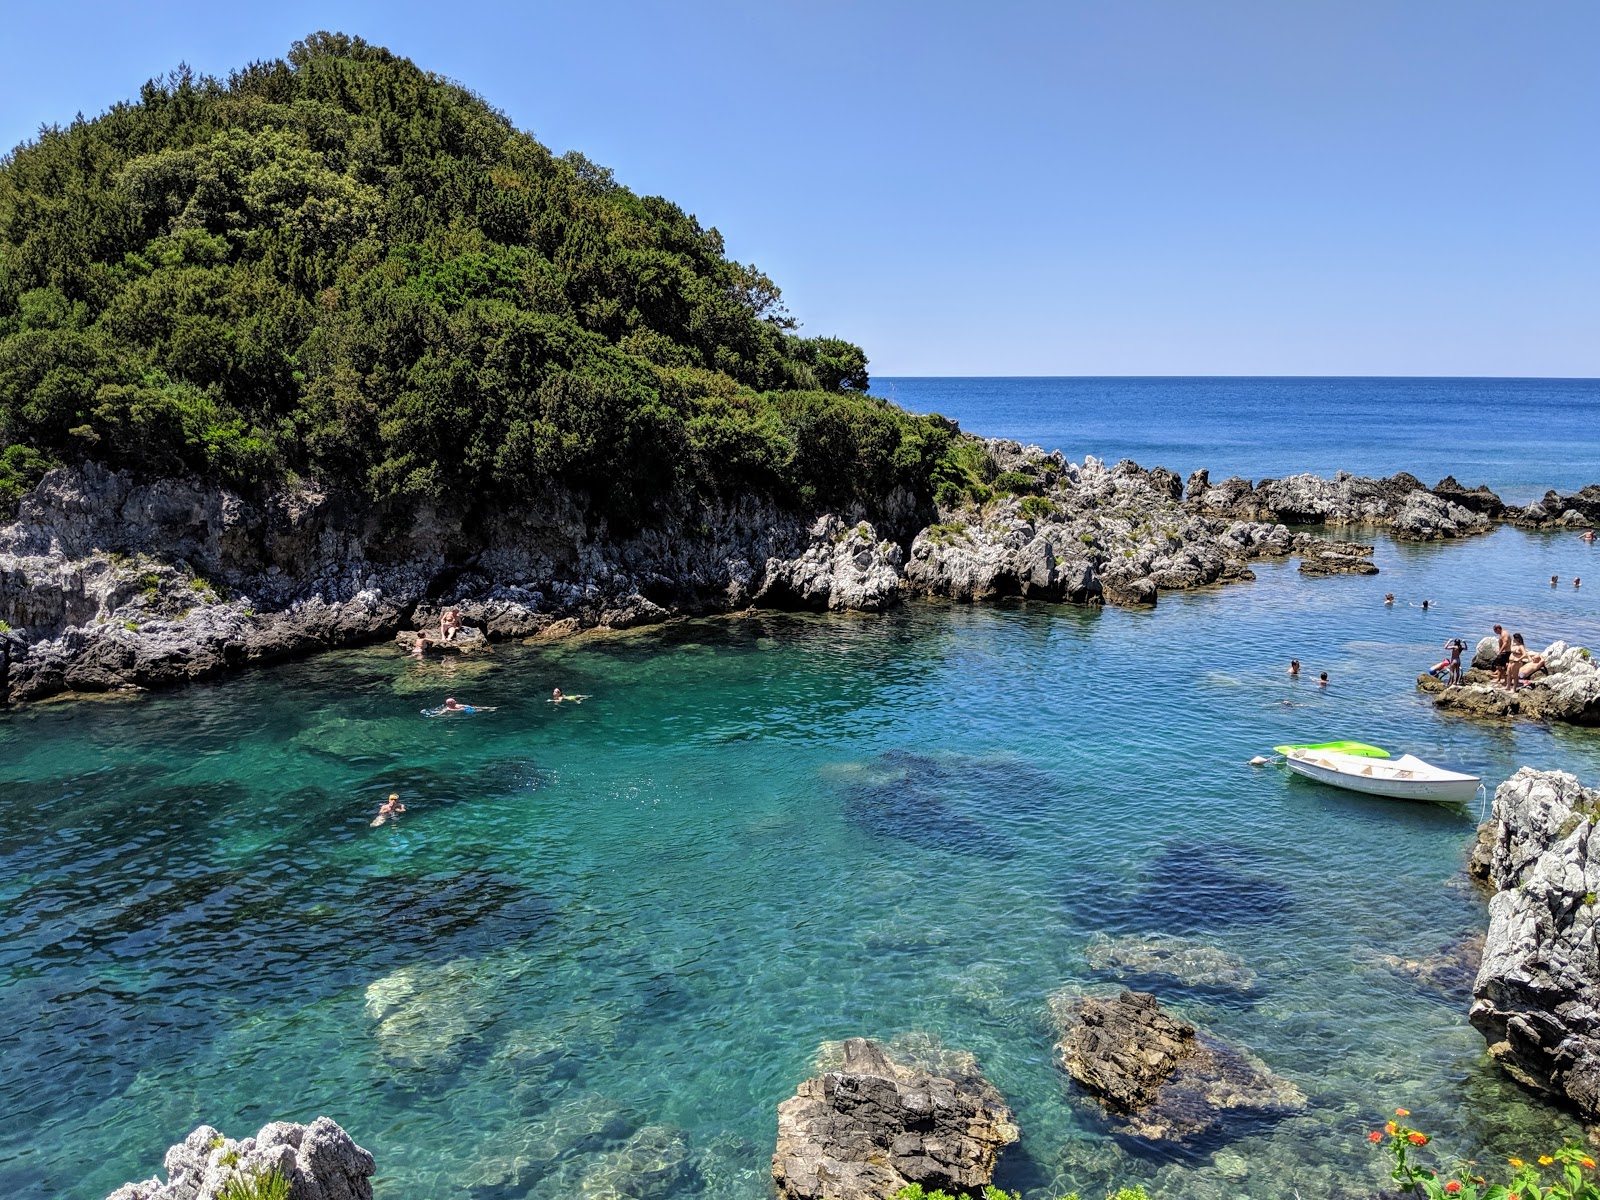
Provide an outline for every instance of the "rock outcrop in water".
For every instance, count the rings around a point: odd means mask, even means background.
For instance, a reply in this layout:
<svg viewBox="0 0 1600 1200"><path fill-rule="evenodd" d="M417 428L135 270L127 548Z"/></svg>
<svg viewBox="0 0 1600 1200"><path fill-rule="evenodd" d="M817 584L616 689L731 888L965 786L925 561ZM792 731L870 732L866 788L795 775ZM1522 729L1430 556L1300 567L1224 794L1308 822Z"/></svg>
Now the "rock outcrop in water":
<svg viewBox="0 0 1600 1200"><path fill-rule="evenodd" d="M1498 720L1521 718L1600 727L1600 669L1588 649L1556 641L1540 652L1544 658L1546 670L1513 692L1497 684L1489 667L1498 643L1493 637L1481 640L1473 657L1473 667L1466 672L1461 685L1448 685L1432 675L1419 675L1417 688L1432 695L1438 708L1469 717Z"/></svg>
<svg viewBox="0 0 1600 1200"><path fill-rule="evenodd" d="M1007 596L1085 603L1152 605L1160 592L1252 579L1251 560L1298 555L1305 574L1372 573L1371 547L1290 532L1290 524L1386 525L1399 537L1451 537L1485 530L1492 515L1526 524L1542 521L1447 479L1430 491L1412 477L1210 481L1203 470L1183 484L1171 470L1087 459L1080 465L1034 447L992 439L978 444L996 487L986 502L937 511L900 488L865 509L802 514L751 498L717 501L679 497L642 530L615 531L592 519L580 495L553 490L532 506L472 520L444 507L387 511L306 485L253 503L215 486L175 478L147 484L91 464L51 471L20 504L15 522L0 528L0 702L28 701L58 692L160 687L258 662L382 638L435 623L441 607L459 607L466 625L491 638L549 636L592 627L625 628L687 614L741 610L753 604L824 611L881 611L911 594L971 601ZM1590 509L1586 487L1558 517L1569 525Z"/></svg>
<svg viewBox="0 0 1600 1200"><path fill-rule="evenodd" d="M1060 1032L1056 1049L1061 1067L1117 1117L1120 1132L1158 1140L1185 1142L1216 1132L1225 1123L1247 1113L1264 1116L1300 1110L1307 1098L1295 1085L1274 1074L1250 1052L1205 1033L1164 1011L1153 995L1125 990L1110 999L1065 992L1051 997L1050 1006Z"/></svg>
<svg viewBox="0 0 1600 1200"><path fill-rule="evenodd" d="M1595 837L1600 815L1600 790L1584 788L1573 775L1523 768L1496 789L1489 831L1491 882L1497 890L1489 905L1489 925L1481 966L1474 985L1470 1020L1488 1039L1490 1055L1526 1087L1568 1101L1588 1121L1600 1120L1600 956L1597 952L1597 896L1600 892L1600 838Z"/></svg>
<svg viewBox="0 0 1600 1200"><path fill-rule="evenodd" d="M1120 979L1163 978L1188 988L1243 994L1255 991L1258 975L1238 957L1204 941L1165 934L1117 937L1097 933L1089 940L1084 956L1091 969Z"/></svg>
<svg viewBox="0 0 1600 1200"><path fill-rule="evenodd" d="M370 1178L375 1172L374 1156L357 1145L338 1124L325 1116L308 1125L274 1121L254 1135L235 1142L209 1126L199 1126L183 1142L169 1148L163 1163L169 1177L165 1183L156 1178L120 1187L107 1200L217 1200L231 1183L249 1183L278 1171L289 1185L289 1200L372 1200Z"/></svg>
<svg viewBox="0 0 1600 1200"><path fill-rule="evenodd" d="M888 1200L909 1182L953 1192L974 1192L990 1182L998 1153L1019 1138L1006 1103L968 1056L953 1055L933 1069L892 1061L877 1043L855 1037L844 1042L842 1064L805 1081L778 1109L778 1138L771 1169L779 1194L789 1200Z"/></svg>

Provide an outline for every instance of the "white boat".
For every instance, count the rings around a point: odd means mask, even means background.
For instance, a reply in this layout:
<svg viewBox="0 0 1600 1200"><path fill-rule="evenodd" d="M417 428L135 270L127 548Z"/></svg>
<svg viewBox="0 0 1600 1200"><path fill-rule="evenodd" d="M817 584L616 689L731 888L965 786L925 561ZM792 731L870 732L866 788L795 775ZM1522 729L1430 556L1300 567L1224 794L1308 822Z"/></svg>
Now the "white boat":
<svg viewBox="0 0 1600 1200"><path fill-rule="evenodd" d="M1475 799L1481 786L1481 777L1435 767L1409 754L1396 759L1379 759L1311 748L1292 748L1284 753L1284 762L1289 769L1305 777L1340 788L1382 796L1440 803L1469 803Z"/></svg>

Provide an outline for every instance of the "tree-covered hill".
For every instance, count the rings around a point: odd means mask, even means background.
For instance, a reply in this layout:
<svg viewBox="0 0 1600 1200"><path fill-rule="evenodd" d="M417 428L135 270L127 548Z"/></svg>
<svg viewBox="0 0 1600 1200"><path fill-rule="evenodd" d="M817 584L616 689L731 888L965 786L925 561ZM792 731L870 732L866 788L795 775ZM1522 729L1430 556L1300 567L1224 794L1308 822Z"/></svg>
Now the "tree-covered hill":
<svg viewBox="0 0 1600 1200"><path fill-rule="evenodd" d="M244 489L271 488L297 475L385 501L453 496L510 505L556 482L590 493L597 512L640 520L658 497L681 490L754 491L800 506L882 495L901 482L926 495L937 477L955 470L945 427L867 396L866 356L835 337L800 338L769 278L726 257L721 236L663 198L637 196L578 154L557 157L471 92L361 39L323 32L294 45L286 60L255 63L220 80L177 71L96 119L50 129L0 162L0 504L12 499L52 463L93 459L149 476L196 472Z"/></svg>

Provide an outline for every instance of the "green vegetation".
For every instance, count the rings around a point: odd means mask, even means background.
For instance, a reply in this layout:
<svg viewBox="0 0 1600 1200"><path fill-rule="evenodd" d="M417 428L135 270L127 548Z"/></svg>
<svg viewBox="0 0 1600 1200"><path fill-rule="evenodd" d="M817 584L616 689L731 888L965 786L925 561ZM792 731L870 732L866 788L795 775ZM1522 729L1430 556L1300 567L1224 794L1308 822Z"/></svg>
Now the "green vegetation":
<svg viewBox="0 0 1600 1200"><path fill-rule="evenodd" d="M927 1191L919 1184L910 1184L896 1193L894 1200L961 1200L957 1197L938 1189ZM1145 1189L1141 1186L1119 1188L1115 1193L1108 1196L1106 1200L1149 1200ZM1002 1189L989 1185L977 1194L979 1200L1020 1200L1020 1193L1008 1193ZM1073 1191L1059 1200L1079 1200L1078 1194Z"/></svg>
<svg viewBox="0 0 1600 1200"><path fill-rule="evenodd" d="M150 477L193 472L245 489L277 486L299 475L387 502L443 498L514 505L558 482L587 492L597 513L637 521L668 492L759 493L803 507L877 498L902 483L926 498L937 484L956 498L979 495L982 465L952 453L950 428L870 397L865 353L837 337L800 338L773 282L754 267L727 259L721 235L665 199L636 195L577 153L557 157L477 96L359 38L320 32L293 46L286 60L254 63L218 80L179 69L98 118L50 128L0 161L0 504L8 507L54 463L94 459Z"/></svg>
<svg viewBox="0 0 1600 1200"><path fill-rule="evenodd" d="M1034 521L1047 520L1060 515L1060 510L1054 503L1042 496L1027 496L1021 501L1020 511L1023 516Z"/></svg>
<svg viewBox="0 0 1600 1200"><path fill-rule="evenodd" d="M1391 1164L1391 1179L1404 1191L1436 1200L1600 1200L1600 1167L1578 1142L1570 1142L1529 1162L1516 1156L1505 1160L1510 1172L1499 1166L1480 1166L1475 1160L1439 1158L1433 1151L1421 1152L1433 1142L1430 1136L1392 1119L1381 1130L1373 1130L1366 1136L1373 1144L1382 1144ZM1396 1118L1409 1117L1409 1109L1395 1109ZM1492 1181L1490 1175L1502 1176L1504 1181Z"/></svg>
<svg viewBox="0 0 1600 1200"><path fill-rule="evenodd" d="M253 1176L236 1176L228 1181L218 1193L219 1200L290 1200L290 1180L280 1171L275 1169L267 1173Z"/></svg>

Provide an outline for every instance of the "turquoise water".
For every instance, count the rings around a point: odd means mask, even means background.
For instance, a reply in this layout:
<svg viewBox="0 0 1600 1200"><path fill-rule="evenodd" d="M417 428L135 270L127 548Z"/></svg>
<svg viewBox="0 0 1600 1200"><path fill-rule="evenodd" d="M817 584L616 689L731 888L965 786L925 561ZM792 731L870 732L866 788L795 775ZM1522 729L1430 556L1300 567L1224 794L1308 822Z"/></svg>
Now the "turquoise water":
<svg viewBox="0 0 1600 1200"><path fill-rule="evenodd" d="M686 622L608 639L499 650L481 663L417 664L384 648L334 654L149 698L30 707L0 719L0 1195L93 1198L158 1168L163 1149L203 1119L240 1135L271 1119L332 1114L378 1155L380 1198L600 1195L616 1170L659 1165L631 1196L764 1196L778 1104L806 1076L823 1042L861 1033L972 1050L1016 1109L1025 1139L1002 1160L1001 1181L1035 1199L1139 1178L1159 1197L1362 1195L1377 1175L1361 1133L1398 1104L1448 1144L1483 1155L1527 1150L1529 1129L1573 1127L1499 1078L1461 1005L1384 970L1376 955L1423 956L1483 923L1483 905L1462 883L1471 814L1360 798L1244 763L1281 740L1360 737L1482 772L1492 785L1523 763L1600 777L1600 732L1471 725L1437 715L1412 689L1449 635L1476 636L1501 619L1539 643L1557 636L1600 645L1600 553L1576 540L1504 529L1460 546L1378 546L1379 577L1305 580L1288 564L1261 564L1256 583L1162 599L1155 611L919 604L886 617L764 617ZM1095 932L1193 934L1242 956L1264 979L1252 1002L1160 988L1181 1012L1250 1047L1312 1098L1305 1114L1184 1155L1114 1138L1053 1067L1045 997L1065 984L1094 981L1083 948ZM500 709L474 718L426 719L418 711L449 695ZM1326 692L1283 674L1290 655L1333 679ZM397 826L368 826L391 789L409 805ZM1550 574L1592 574L1595 592L1549 588ZM544 701L553 685L591 698L557 709Z"/></svg>
<svg viewBox="0 0 1600 1200"><path fill-rule="evenodd" d="M1382 477L1408 470L1430 485L1450 473L1469 487L1484 481L1511 503L1528 503L1551 486L1567 492L1600 481L1600 379L1088 377L878 378L873 389L916 411L941 411L973 431L1061 449L1077 462L1087 453L1113 462L1123 457L1188 473L1204 467L1215 480L1236 474L1256 480L1307 471L1328 476L1339 470Z"/></svg>

